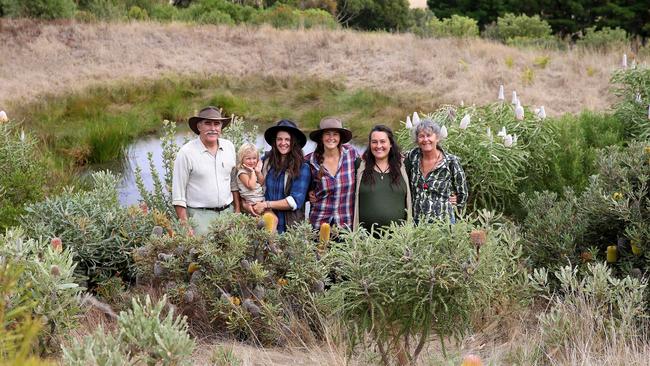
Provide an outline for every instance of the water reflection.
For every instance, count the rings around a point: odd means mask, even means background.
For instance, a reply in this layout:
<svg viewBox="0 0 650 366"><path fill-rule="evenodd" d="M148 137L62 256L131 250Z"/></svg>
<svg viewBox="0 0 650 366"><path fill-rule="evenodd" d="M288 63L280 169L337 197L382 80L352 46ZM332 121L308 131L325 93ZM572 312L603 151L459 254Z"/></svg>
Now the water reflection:
<svg viewBox="0 0 650 366"><path fill-rule="evenodd" d="M161 143L159 137L145 137L138 140L127 148L126 160L121 169L122 179L118 188L119 198L121 204L126 206L129 205L137 204L140 199L140 195L136 185L134 172L135 168L139 166L142 170L142 178L144 183L148 190L153 190L153 181L147 156L150 151L153 155L153 163L161 179L164 179L164 171L161 153L162 153ZM186 139L192 139L197 137L192 132L184 132L176 135L175 140L180 147L184 144ZM264 139L263 134L258 134L256 141L256 145L266 151L271 148ZM309 140L303 150L305 154L315 151L316 144L313 141ZM353 142L352 145L360 152L365 151L365 146L358 145Z"/></svg>

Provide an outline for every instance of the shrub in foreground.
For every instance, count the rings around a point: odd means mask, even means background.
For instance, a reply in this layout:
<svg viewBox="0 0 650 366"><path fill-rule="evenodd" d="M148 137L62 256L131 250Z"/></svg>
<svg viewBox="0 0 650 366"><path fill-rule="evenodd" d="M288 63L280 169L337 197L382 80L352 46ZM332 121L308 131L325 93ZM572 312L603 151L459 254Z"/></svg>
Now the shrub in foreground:
<svg viewBox="0 0 650 366"><path fill-rule="evenodd" d="M118 331L114 334L106 331L101 327L93 334L85 338L83 342L63 348L64 364L84 366L119 365L134 365L138 364L155 365L190 365L190 358L196 343L187 334L188 327L185 317L174 316L174 310L168 310L165 316L166 304L165 298L153 305L148 295L143 303L134 298L131 310L121 312L118 318Z"/></svg>
<svg viewBox="0 0 650 366"><path fill-rule="evenodd" d="M615 104L614 108L615 114L624 125L626 134L629 137L643 141L650 141L650 68L644 67L639 67L616 71L612 76L611 83L614 84L614 94L619 97L619 101Z"/></svg>
<svg viewBox="0 0 650 366"><path fill-rule="evenodd" d="M95 188L86 192L76 192L70 189L58 196L49 198L42 202L26 206L26 214L20 219L29 237L61 237L64 247L69 248L77 264L77 274L88 279L91 285L109 278L114 275L121 275L129 279L131 266L130 249L141 245L150 235L152 229L156 224L163 226L171 233L173 223L165 216L155 211L147 212L135 207L129 209L120 206L117 193L118 179L110 173L100 172L92 175Z"/></svg>
<svg viewBox="0 0 650 366"><path fill-rule="evenodd" d="M345 234L341 243L334 246L328 259L333 265L337 274L343 280L330 289L325 300L337 311L333 314L346 325L352 350L360 342L364 347L377 346L384 364L415 364L419 354L433 333L442 341L449 336L459 339L469 328L472 315L499 302L518 297L523 294L526 275L519 267L521 247L513 230L509 225L498 225L490 220L491 215L484 215L475 220L460 220L454 225L441 221L415 226L411 223L396 225L373 235L362 230Z"/></svg>
<svg viewBox="0 0 650 366"><path fill-rule="evenodd" d="M138 282L150 282L163 288L170 300L187 314L197 325L209 316L211 327L220 332L226 331L231 336L260 344L282 344L293 337L297 319L318 332L320 311L315 305L314 298L319 297L324 288L327 269L320 260L311 226L307 223L292 228L282 235L271 234L258 226L257 219L244 214L219 215L207 237L155 236L144 246L136 249L133 254L138 274Z"/></svg>
<svg viewBox="0 0 650 366"><path fill-rule="evenodd" d="M18 305L23 304L30 309L33 320L29 320L25 325L33 323L43 326L38 334L38 349L44 353L56 351L58 344L65 332L75 325L79 311L79 296L81 289L75 282L73 255L70 250L63 250L61 246L54 241L54 245L40 240L26 239L21 229L12 229L0 235L0 265L5 266L10 264L16 268L18 273L10 287L16 286L2 301L8 300L5 309L9 314L22 311Z"/></svg>

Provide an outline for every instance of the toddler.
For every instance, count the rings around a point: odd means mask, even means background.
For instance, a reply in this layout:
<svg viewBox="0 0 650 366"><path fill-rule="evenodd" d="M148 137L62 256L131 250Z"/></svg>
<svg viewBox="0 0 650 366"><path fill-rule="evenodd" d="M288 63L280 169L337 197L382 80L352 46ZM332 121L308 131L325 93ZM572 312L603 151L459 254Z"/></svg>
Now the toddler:
<svg viewBox="0 0 650 366"><path fill-rule="evenodd" d="M264 201L264 176L262 173L262 166L256 146L250 143L245 143L238 149L238 159L237 182L239 188L240 196L246 203L251 204L259 203ZM273 215L272 227L267 229L275 231L277 224L277 217L273 214L272 210L266 210L262 216Z"/></svg>

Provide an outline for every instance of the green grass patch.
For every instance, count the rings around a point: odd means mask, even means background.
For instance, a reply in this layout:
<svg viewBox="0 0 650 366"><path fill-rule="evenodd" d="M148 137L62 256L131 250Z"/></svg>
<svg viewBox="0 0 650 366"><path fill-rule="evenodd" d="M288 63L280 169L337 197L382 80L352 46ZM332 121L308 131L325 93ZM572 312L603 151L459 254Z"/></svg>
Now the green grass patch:
<svg viewBox="0 0 650 366"><path fill-rule="evenodd" d="M320 119L328 115L340 116L358 139L363 141L373 124L381 123L397 127L399 122L409 112L422 109L417 98L384 94L380 92L366 89L347 89L340 83L315 79L277 78L184 77L170 76L158 80L132 81L94 87L76 93L44 96L39 102L16 106L14 115L42 141L60 167L67 168L114 161L122 157L126 146L140 136L158 132L164 119L175 121L185 129L187 118L206 105L221 106L227 114L243 115L246 120L263 128L282 118L289 118L298 122L299 126L307 131L316 128Z"/></svg>

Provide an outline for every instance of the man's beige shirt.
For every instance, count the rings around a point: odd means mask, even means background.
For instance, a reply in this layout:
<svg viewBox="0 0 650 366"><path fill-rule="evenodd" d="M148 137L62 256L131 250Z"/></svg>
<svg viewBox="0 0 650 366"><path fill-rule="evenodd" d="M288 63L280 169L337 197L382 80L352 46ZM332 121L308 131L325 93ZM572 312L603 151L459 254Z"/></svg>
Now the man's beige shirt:
<svg viewBox="0 0 650 366"><path fill-rule="evenodd" d="M221 207L232 203L233 199L231 191L231 173L236 163L236 156L233 144L228 140L219 138L219 147L215 156L209 152L200 139L196 138L183 146L179 151L175 160L172 184L172 204L176 206L199 208L203 207L210 208Z"/></svg>

